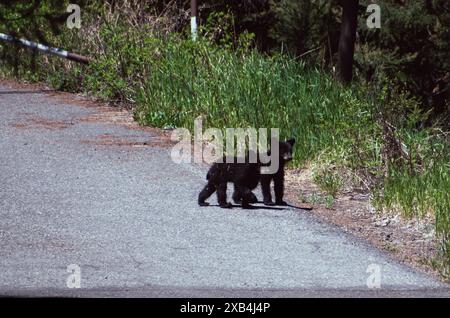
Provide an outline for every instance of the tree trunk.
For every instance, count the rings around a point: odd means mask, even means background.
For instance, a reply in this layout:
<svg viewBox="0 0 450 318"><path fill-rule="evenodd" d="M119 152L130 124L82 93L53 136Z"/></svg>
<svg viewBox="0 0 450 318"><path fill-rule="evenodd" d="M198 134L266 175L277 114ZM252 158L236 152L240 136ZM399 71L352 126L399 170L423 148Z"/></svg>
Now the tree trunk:
<svg viewBox="0 0 450 318"><path fill-rule="evenodd" d="M338 78L343 83L349 83L352 79L352 73L353 63L354 47L356 35L357 19L359 0L345 0L340 2L343 8L342 21L340 29L340 35L338 51Z"/></svg>

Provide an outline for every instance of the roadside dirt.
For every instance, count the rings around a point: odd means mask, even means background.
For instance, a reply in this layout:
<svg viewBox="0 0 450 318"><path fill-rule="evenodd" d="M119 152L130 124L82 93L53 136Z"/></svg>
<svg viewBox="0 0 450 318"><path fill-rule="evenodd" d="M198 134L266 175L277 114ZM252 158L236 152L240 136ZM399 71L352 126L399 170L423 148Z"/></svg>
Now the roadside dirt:
<svg viewBox="0 0 450 318"><path fill-rule="evenodd" d="M295 205L299 205L306 201L314 208L310 212L322 220L334 224L344 231L364 240L388 253L396 259L415 268L426 272L445 282L450 283L449 279L442 276L432 265L432 261L436 259L438 242L435 237L433 221L430 217L421 220L407 219L396 213L385 211L381 212L376 210L371 204L369 194L348 191L337 195L335 199L330 199L313 181L311 169L307 167L302 169L290 169L286 175L287 199Z"/></svg>
<svg viewBox="0 0 450 318"><path fill-rule="evenodd" d="M58 121L45 118L28 115L25 115L24 121L19 123L14 123L9 126L11 126L15 128L22 129L40 129L38 128L52 130L68 128L72 123L68 122Z"/></svg>
<svg viewBox="0 0 450 318"><path fill-rule="evenodd" d="M21 83L1 78L0 84L22 92L36 92L45 94L46 98L59 101L65 104L74 104L94 111L87 116L68 122L41 117L31 113L21 113L22 118L15 122L9 125L18 129L44 129L51 130L64 129L76 124L83 123L112 123L120 125L128 129L148 132L150 136L147 140L142 141L136 139L143 139L135 135L123 135L119 136L110 134L100 135L88 140L81 140L81 143L96 146L144 147L158 146L167 148L171 147L174 143L170 138L170 131L166 131L161 129L151 127L141 126L133 119L132 111L119 107L111 106L104 102L94 100L75 94L56 91L43 85L25 83Z"/></svg>
<svg viewBox="0 0 450 318"><path fill-rule="evenodd" d="M108 134L104 134L98 136L94 139L81 140L81 143L90 145L101 146L120 146L137 147L156 146L163 147L167 147L167 142L163 141L160 137L154 138L144 141L135 141L130 139L137 136L130 135L124 136L119 136Z"/></svg>

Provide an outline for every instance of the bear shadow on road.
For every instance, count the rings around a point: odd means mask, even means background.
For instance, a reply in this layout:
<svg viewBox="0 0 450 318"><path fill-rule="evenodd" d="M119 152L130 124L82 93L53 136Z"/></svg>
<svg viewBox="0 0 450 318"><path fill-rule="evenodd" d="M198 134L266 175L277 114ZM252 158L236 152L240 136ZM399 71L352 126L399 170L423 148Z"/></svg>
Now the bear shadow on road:
<svg viewBox="0 0 450 318"><path fill-rule="evenodd" d="M243 210L279 210L279 211L283 210L287 210L288 208L292 208L305 211L309 211L313 209L311 208L301 207L293 205L289 203L285 206L274 206L256 205L252 205L247 208L243 209L241 205L237 204L232 204L232 205L230 209L239 208ZM209 207L219 207L219 205L217 204L210 204ZM261 204L264 202L259 201L257 203Z"/></svg>
<svg viewBox="0 0 450 318"><path fill-rule="evenodd" d="M288 207L289 207L301 210L308 211L312 210L314 208L310 207L301 207L293 205L288 203L287 206Z"/></svg>
<svg viewBox="0 0 450 318"><path fill-rule="evenodd" d="M286 208L280 207L265 206L257 205L251 205L247 208L243 209L241 205L236 204L232 204L231 208L229 209L240 208L243 210L286 210ZM219 205L217 204L210 204L209 207L219 207Z"/></svg>

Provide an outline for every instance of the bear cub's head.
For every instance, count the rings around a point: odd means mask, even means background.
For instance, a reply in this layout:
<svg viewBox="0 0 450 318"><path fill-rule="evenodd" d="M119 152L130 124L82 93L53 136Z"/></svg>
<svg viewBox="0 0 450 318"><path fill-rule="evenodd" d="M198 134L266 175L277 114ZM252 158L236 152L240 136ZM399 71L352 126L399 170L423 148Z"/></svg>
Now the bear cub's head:
<svg viewBox="0 0 450 318"><path fill-rule="evenodd" d="M284 162L288 162L292 160L293 158L293 147L295 143L295 139L293 138L283 142L280 141L279 144L279 155L280 161Z"/></svg>
<svg viewBox="0 0 450 318"><path fill-rule="evenodd" d="M292 160L293 158L293 147L295 143L295 139L293 138L286 141L279 141L278 153L279 161L279 162L283 164L288 162ZM272 151L270 150L269 149L268 154L270 156Z"/></svg>

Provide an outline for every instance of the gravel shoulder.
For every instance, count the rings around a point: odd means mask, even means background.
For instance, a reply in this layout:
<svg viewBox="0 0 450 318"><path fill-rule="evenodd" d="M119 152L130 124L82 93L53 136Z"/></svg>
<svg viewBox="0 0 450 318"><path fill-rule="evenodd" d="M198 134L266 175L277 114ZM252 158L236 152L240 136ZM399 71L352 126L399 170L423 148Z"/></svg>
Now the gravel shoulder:
<svg viewBox="0 0 450 318"><path fill-rule="evenodd" d="M419 220L405 218L399 213L388 211L378 212L371 204L369 194L348 189L340 193L333 199L331 204L326 201L327 194L320 190L318 186L312 181L312 173L310 168L290 169L287 174L287 185L288 191L287 196L293 204L300 205L307 201L312 208L311 213L318 218L337 227L341 230L365 241L383 251L398 261L428 274L443 282L450 283L450 278L441 272L442 268L433 264L438 259L439 245L435 237L433 221L429 216Z"/></svg>

